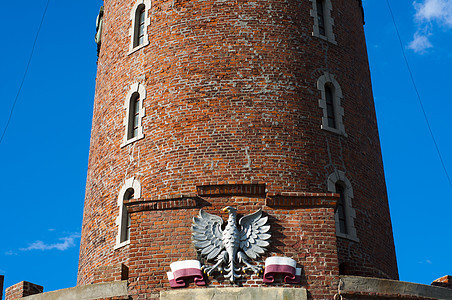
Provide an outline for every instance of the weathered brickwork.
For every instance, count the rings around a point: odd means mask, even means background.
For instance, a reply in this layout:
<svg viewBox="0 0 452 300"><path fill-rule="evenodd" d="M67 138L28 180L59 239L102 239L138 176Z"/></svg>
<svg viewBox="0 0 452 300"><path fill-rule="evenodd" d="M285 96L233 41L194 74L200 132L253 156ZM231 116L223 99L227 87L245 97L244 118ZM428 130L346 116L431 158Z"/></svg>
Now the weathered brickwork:
<svg viewBox="0 0 452 300"><path fill-rule="evenodd" d="M98 268L121 264L128 266L130 286L135 298L157 298L160 290L169 288L165 273L173 261L198 257L191 243L190 223L201 207L216 214L227 205L237 207L239 214L248 214L262 208L271 221L273 238L270 253L292 257L303 267L303 285L316 300L333 295L339 273L398 279L398 274L366 50L360 2L355 0L331 0L336 45L312 35L311 1L295 0L282 1L260 0L250 2L214 0L155 0L149 10L150 24L147 28L150 44L130 54L130 12L136 1L106 0L102 37L102 46L99 57L78 278L79 286L99 280ZM344 172L353 189L354 223L359 241L335 237L334 206L337 196L328 192L327 177L338 170ZM333 75L342 90L343 123L346 135L321 130L323 111L319 106L321 95L316 81L327 72ZM136 83L146 86L145 113L142 122L144 138L122 147L126 114L124 103L131 86ZM133 177L141 183L141 198L123 201L132 219L130 244L116 249L118 194L125 181ZM261 286L262 279L251 277L243 286ZM213 280L208 284L229 286L226 282Z"/></svg>
<svg viewBox="0 0 452 300"><path fill-rule="evenodd" d="M107 265L99 267L95 270L94 274L94 278L93 282L94 284L99 283L103 283L115 281L128 280L128 267L123 264L118 264L114 265Z"/></svg>
<svg viewBox="0 0 452 300"><path fill-rule="evenodd" d="M15 300L24 297L41 293L43 292L43 288L42 286L31 283L29 282L23 281L5 289L5 300Z"/></svg>

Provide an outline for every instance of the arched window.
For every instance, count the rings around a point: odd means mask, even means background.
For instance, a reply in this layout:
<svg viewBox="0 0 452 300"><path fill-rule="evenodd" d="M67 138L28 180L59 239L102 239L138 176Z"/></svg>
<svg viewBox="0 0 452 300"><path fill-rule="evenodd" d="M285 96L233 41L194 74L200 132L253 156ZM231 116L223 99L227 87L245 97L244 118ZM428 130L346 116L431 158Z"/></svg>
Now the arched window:
<svg viewBox="0 0 452 300"><path fill-rule="evenodd" d="M328 126L332 128L337 128L336 123L335 113L334 104L334 85L333 87L330 83L326 83L324 88L325 90L325 94L326 106L328 122Z"/></svg>
<svg viewBox="0 0 452 300"><path fill-rule="evenodd" d="M328 191L330 192L339 194L339 197L335 213L336 233L338 237L346 238L355 241L359 242L354 224L354 219L356 218L356 214L355 210L352 206L353 194L353 190L350 182L342 171L336 170L334 173L330 174L327 181Z"/></svg>
<svg viewBox="0 0 452 300"><path fill-rule="evenodd" d="M132 9L130 17L131 23L130 33L131 41L129 50L129 54L134 52L139 49L149 44L147 29L150 24L149 16L148 15L148 11L150 8L150 0L138 0Z"/></svg>
<svg viewBox="0 0 452 300"><path fill-rule="evenodd" d="M123 224L120 235L120 243L130 240L130 233L131 219L127 209L123 203L123 209L121 217L122 217L121 224ZM124 195L124 199L122 200L130 200L134 198L134 189L129 187Z"/></svg>
<svg viewBox="0 0 452 300"><path fill-rule="evenodd" d="M310 0L312 3L311 16L313 17L314 23L312 35L323 39L336 45L335 36L333 32L333 28L334 22L331 16L332 6L331 0Z"/></svg>
<svg viewBox="0 0 452 300"><path fill-rule="evenodd" d="M141 185L139 181L133 178L129 178L121 188L118 197L119 214L117 218L116 223L118 226L118 232L116 240L116 244L115 249L122 247L130 243L130 236L131 220L130 215L127 210L127 208L124 204L124 200L129 200L133 199L140 198L141 194Z"/></svg>
<svg viewBox="0 0 452 300"><path fill-rule="evenodd" d="M334 76L327 72L317 80L317 87L321 93L321 99L319 99L319 105L323 112L321 128L332 132L346 136L345 129L343 122L344 110L341 105L342 99L342 91L339 85Z"/></svg>
<svg viewBox="0 0 452 300"><path fill-rule="evenodd" d="M326 36L325 26L324 9L323 1L321 0L316 0L317 17L318 23L319 34L323 36Z"/></svg>
<svg viewBox="0 0 452 300"><path fill-rule="evenodd" d="M128 132L128 139L131 139L138 136L139 123L140 109L140 94L135 92L130 99L129 108L130 106L129 115L129 124L130 124Z"/></svg>
<svg viewBox="0 0 452 300"><path fill-rule="evenodd" d="M135 22L135 28L134 47L136 47L144 44L145 29L145 18L146 14L145 9L145 5L140 5L137 10L136 13Z"/></svg>
<svg viewBox="0 0 452 300"><path fill-rule="evenodd" d="M145 110L143 107L143 101L146 97L146 91L145 86L139 83L134 83L131 87L126 97L124 107L126 111L126 117L124 122L125 128L125 133L121 147L123 147L138 140L143 138L144 136L142 125L142 119L145 115Z"/></svg>

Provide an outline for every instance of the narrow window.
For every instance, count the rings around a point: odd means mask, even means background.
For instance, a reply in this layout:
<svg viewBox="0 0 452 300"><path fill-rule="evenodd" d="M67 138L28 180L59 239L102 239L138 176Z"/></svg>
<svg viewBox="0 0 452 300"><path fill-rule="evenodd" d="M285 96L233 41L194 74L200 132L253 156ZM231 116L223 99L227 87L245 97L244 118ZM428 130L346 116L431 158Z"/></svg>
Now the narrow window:
<svg viewBox="0 0 452 300"><path fill-rule="evenodd" d="M320 93L319 105L322 110L322 119L321 128L328 131L347 137L343 121L344 112L344 108L342 105L342 91L340 86L338 82L336 81L335 76L327 72L325 72L317 81L317 87Z"/></svg>
<svg viewBox="0 0 452 300"><path fill-rule="evenodd" d="M313 19L313 28L312 35L320 38L329 42L333 44L337 44L335 40L335 36L333 31L334 23L332 16L333 9L332 0L309 0L312 4L312 8L310 14Z"/></svg>
<svg viewBox="0 0 452 300"><path fill-rule="evenodd" d="M353 195L353 189L350 182L343 171L337 170L328 176L327 183L329 192L339 194L339 199L338 199L334 219L335 217L336 236L359 242L354 221L356 217L356 212L352 205Z"/></svg>
<svg viewBox="0 0 452 300"><path fill-rule="evenodd" d="M135 28L135 36L134 47L136 47L144 44L145 28L145 8L142 4L137 11L136 21Z"/></svg>
<svg viewBox="0 0 452 300"><path fill-rule="evenodd" d="M129 240L130 239L130 235L131 219L129 214L125 205L123 205L122 212L122 224L120 241L121 243ZM134 190L133 188L129 188L124 195L124 199L122 200L129 200L134 198Z"/></svg>
<svg viewBox="0 0 452 300"><path fill-rule="evenodd" d="M316 1L317 11L317 16L318 22L319 34L323 36L326 36L325 26L324 7L323 0L318 0Z"/></svg>
<svg viewBox="0 0 452 300"><path fill-rule="evenodd" d="M337 206L337 213L339 224L339 232L345 234L347 234L347 221L345 212L344 197L345 192L344 189L343 185L340 183L336 183L335 188L336 186L336 191L340 196Z"/></svg>
<svg viewBox="0 0 452 300"><path fill-rule="evenodd" d="M335 117L334 100L334 94L333 89L330 84L326 84L325 87L325 94L326 106L328 122L328 126L332 128L337 128L336 123Z"/></svg>
<svg viewBox="0 0 452 300"><path fill-rule="evenodd" d="M148 29L150 22L148 12L151 6L151 0L136 0L135 4L130 12L130 22L129 35L130 39L129 50L128 54L134 53L136 51L148 45L149 44Z"/></svg>
<svg viewBox="0 0 452 300"><path fill-rule="evenodd" d="M115 250L125 246L130 244L131 230L131 218L126 206L126 200L136 199L141 197L141 186L140 182L136 179L132 177L126 180L124 184L120 190L117 198L118 202L119 212L116 219L116 224L118 225L118 229L116 237L116 241Z"/></svg>
<svg viewBox="0 0 452 300"><path fill-rule="evenodd" d="M129 118L129 126L128 139L130 139L134 138L138 136L139 121L140 115L140 98L138 93L134 93L134 94L131 99L130 105Z"/></svg>
<svg viewBox="0 0 452 300"><path fill-rule="evenodd" d="M126 96L125 100L124 107L126 111L124 119L125 130L124 133L123 142L120 147L123 147L136 141L144 138L143 128L142 124L145 114L145 110L143 106L144 102L146 98L146 90L145 86L139 83L136 83L131 86L129 91Z"/></svg>

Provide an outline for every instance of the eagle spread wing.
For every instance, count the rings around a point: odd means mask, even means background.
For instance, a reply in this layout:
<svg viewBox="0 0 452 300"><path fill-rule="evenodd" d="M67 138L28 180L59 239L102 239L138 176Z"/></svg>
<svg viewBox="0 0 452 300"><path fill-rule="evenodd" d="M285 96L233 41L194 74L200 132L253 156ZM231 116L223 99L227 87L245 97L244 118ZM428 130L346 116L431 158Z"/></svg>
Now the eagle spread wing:
<svg viewBox="0 0 452 300"><path fill-rule="evenodd" d="M265 248L269 245L268 239L270 239L271 235L267 233L271 227L269 225L265 225L269 217L262 217L262 210L260 209L252 214L243 217L238 221L241 226L240 239L240 247L247 256L252 259L256 259L265 252Z"/></svg>
<svg viewBox="0 0 452 300"><path fill-rule="evenodd" d="M223 223L223 219L221 217L210 214L206 212L201 209L198 217L193 217L192 235L195 247L202 253L200 254L207 256L207 260L211 260L217 257L220 253L225 247L223 243L223 233L221 227Z"/></svg>

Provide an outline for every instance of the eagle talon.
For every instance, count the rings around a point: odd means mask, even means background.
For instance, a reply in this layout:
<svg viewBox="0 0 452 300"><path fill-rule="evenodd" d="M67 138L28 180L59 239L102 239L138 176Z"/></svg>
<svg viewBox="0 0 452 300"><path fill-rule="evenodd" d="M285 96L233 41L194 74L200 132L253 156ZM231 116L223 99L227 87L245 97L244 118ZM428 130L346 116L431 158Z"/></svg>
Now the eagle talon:
<svg viewBox="0 0 452 300"><path fill-rule="evenodd" d="M203 270L204 272L204 273L210 276L213 271L213 268L211 267L207 267Z"/></svg>

